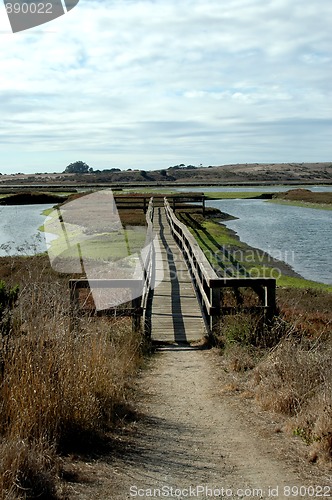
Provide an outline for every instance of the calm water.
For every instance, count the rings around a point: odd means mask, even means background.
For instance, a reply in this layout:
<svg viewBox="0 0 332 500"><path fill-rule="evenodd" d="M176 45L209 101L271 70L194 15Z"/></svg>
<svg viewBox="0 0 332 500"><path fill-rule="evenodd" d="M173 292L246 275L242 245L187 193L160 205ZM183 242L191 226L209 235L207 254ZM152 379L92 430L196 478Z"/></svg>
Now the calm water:
<svg viewBox="0 0 332 500"><path fill-rule="evenodd" d="M332 211L312 209L271 203L261 200L246 200L237 199L233 200L222 200L206 202L208 206L215 207L222 211L238 217L239 219L225 222L226 226L236 231L241 240L254 247L262 249L273 256L290 264L294 270L307 279L317 281L328 284L332 284Z"/></svg>
<svg viewBox="0 0 332 500"><path fill-rule="evenodd" d="M332 285L332 258L331 254L332 242L332 211L328 211L275 204L260 200L236 200L218 200L207 202L208 206L215 207L239 218L237 220L227 221L226 225L237 232L241 240L252 246L266 251L275 257L285 261L292 266L294 270L306 278ZM46 250L45 236L37 230L43 223L46 217L42 215L43 211L52 205L27 205L25 206L0 206L0 255L15 254L29 255ZM263 191L287 190L292 186L253 187L211 188L211 191L229 190L246 191ZM331 187L318 186L314 189L311 185L310 190L329 191ZM195 188L197 192L208 188Z"/></svg>
<svg viewBox="0 0 332 500"><path fill-rule="evenodd" d="M176 191L191 192L270 192L282 192L287 191L291 189L296 189L300 188L304 189L308 189L314 192L327 192L332 191L332 185L328 186L323 186L319 185L315 186L297 185L299 186L291 185L285 185L263 186L255 185L257 186L221 186L182 188L175 188Z"/></svg>
<svg viewBox="0 0 332 500"><path fill-rule="evenodd" d="M44 235L37 229L44 223L45 217L42 213L45 209L49 208L53 205L31 205L9 206L0 206L0 255L3 256L8 254L11 255L19 254L24 255L29 255L46 250L46 245Z"/></svg>

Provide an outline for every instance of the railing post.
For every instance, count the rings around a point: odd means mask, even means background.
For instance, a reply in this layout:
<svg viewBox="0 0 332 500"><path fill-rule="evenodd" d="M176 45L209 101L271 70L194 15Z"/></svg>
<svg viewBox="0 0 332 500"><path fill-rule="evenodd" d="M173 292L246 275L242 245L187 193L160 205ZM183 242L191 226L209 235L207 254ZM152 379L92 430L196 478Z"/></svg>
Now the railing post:
<svg viewBox="0 0 332 500"><path fill-rule="evenodd" d="M210 335L211 334L213 335L218 333L219 329L220 322L220 318L221 304L220 305L221 297L221 292L219 287L210 287L210 304L212 309L209 318Z"/></svg>
<svg viewBox="0 0 332 500"><path fill-rule="evenodd" d="M267 316L267 322L271 322L276 312L276 280L273 280L275 281L269 283L266 287L266 296Z"/></svg>
<svg viewBox="0 0 332 500"><path fill-rule="evenodd" d="M132 317L132 329L133 333L137 333L140 332L141 326L141 310L140 306L142 297L137 297L132 299L132 306L133 310Z"/></svg>

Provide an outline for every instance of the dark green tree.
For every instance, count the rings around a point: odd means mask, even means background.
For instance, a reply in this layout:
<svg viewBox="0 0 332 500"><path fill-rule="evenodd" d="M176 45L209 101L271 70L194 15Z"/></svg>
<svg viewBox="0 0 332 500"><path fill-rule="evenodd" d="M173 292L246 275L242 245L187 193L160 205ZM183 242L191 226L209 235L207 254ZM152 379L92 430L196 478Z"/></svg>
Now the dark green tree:
<svg viewBox="0 0 332 500"><path fill-rule="evenodd" d="M77 161L68 165L65 170L64 173L76 173L81 174L88 173L90 170L91 172L89 165L82 161Z"/></svg>

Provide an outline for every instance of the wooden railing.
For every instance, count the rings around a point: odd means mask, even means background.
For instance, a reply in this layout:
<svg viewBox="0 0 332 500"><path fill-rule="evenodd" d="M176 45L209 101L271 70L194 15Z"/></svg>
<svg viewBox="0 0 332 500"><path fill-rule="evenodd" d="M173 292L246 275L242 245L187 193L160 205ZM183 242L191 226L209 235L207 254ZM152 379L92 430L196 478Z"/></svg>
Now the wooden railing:
<svg viewBox="0 0 332 500"><path fill-rule="evenodd" d="M83 312L80 302L80 289L126 289L131 290L132 299L124 305L120 307L114 307L98 311L92 308L87 312L91 315L102 316L108 315L109 316L130 316L132 319L132 328L134 332L141 331L149 337L150 333L146 319L146 313L148 300L154 280L155 272L155 260L154 256L155 252L153 234L153 217L154 213L153 198L151 198L146 212L147 232L146 240L144 248L140 256L140 261L143 272L141 278L137 279L87 279L85 278L69 280L70 297L70 304L71 308L70 315L71 319L70 326L71 331L75 328L78 322L78 318Z"/></svg>
<svg viewBox="0 0 332 500"><path fill-rule="evenodd" d="M151 196L146 214L147 232L146 240L144 250L146 254L142 263L143 275L143 285L141 299L142 323L141 327L146 337L151 338L151 330L147 315L148 307L148 302L151 290L154 288L155 276L155 261L156 263L153 228L154 208L153 199Z"/></svg>
<svg viewBox="0 0 332 500"><path fill-rule="evenodd" d="M164 198L164 203L167 219L171 229L172 234L182 251L185 258L199 297L202 309L211 334L215 331L219 323L222 312L221 303L221 292L223 288L228 287L236 288L245 287L250 287L257 293L261 301L261 306L265 309L267 321L274 316L276 308L276 280L273 278L247 278L249 277L238 278L230 277L220 278L215 271L197 242L188 229L175 215L167 199L168 198Z"/></svg>
<svg viewBox="0 0 332 500"><path fill-rule="evenodd" d="M137 210L142 209L147 214L150 196L146 195L115 194L114 198L118 209L124 209ZM182 208L189 203L195 203L195 206L201 205L202 213L205 214L205 197L203 193L176 193L178 194L169 195L168 200L172 207L174 212L179 208ZM155 193L154 198L154 206L164 206L164 195Z"/></svg>

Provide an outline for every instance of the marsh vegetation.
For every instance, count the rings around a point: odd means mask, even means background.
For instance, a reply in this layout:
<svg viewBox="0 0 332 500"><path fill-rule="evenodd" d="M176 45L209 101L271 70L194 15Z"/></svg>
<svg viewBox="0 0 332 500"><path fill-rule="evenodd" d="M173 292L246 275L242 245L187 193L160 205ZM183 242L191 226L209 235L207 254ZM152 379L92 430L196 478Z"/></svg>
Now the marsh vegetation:
<svg viewBox="0 0 332 500"><path fill-rule="evenodd" d="M6 310L7 326L2 323L1 343L0 428L1 435L0 452L0 498L65 498L63 457L71 453L92 452L99 440L108 440L117 421L130 411L128 401L131 380L141 362L142 346L140 337L132 334L131 323L126 318L104 319L85 318L80 321L80 331L69 332L69 317L68 276L62 276L52 271L46 257L37 256L26 258L2 258L0 263L1 277L6 280L8 292L16 283L19 287L11 300L2 301Z"/></svg>
<svg viewBox="0 0 332 500"><path fill-rule="evenodd" d="M59 499L66 497L67 457L94 453L95 446L112 442L112 434L117 425L131 415L132 381L143 360L144 345L140 336L132 333L130 320L123 318L104 318L84 317L80 322L80 330L69 333L69 314L68 276L52 271L47 255L36 255L32 257L4 257L0 259L0 276L2 293L0 416L0 497L6 499L30 498ZM305 442L308 448L308 458L313 462L330 462L332 458L332 377L330 361L332 357L332 295L327 287L308 282L296 276L285 265L278 289L278 315L269 329L263 330L260 314L247 312L244 308L256 305L252 294L245 289L223 295L223 306L233 308L233 313L225 315L216 336L216 342L228 371L232 374L234 390L243 392L244 396L255 399L265 410L283 415L289 432ZM243 258L239 263L244 272L250 272L251 267L271 263L267 254L257 254L257 261L252 262L253 249L243 244L230 232L211 218L204 219L195 206L179 211L178 215L189 227L205 251L214 256L213 265L218 268L230 263L217 250L225 246L230 250L241 250ZM143 210L120 210L123 227L145 224ZM210 216L218 216L217 210L210 210Z"/></svg>

